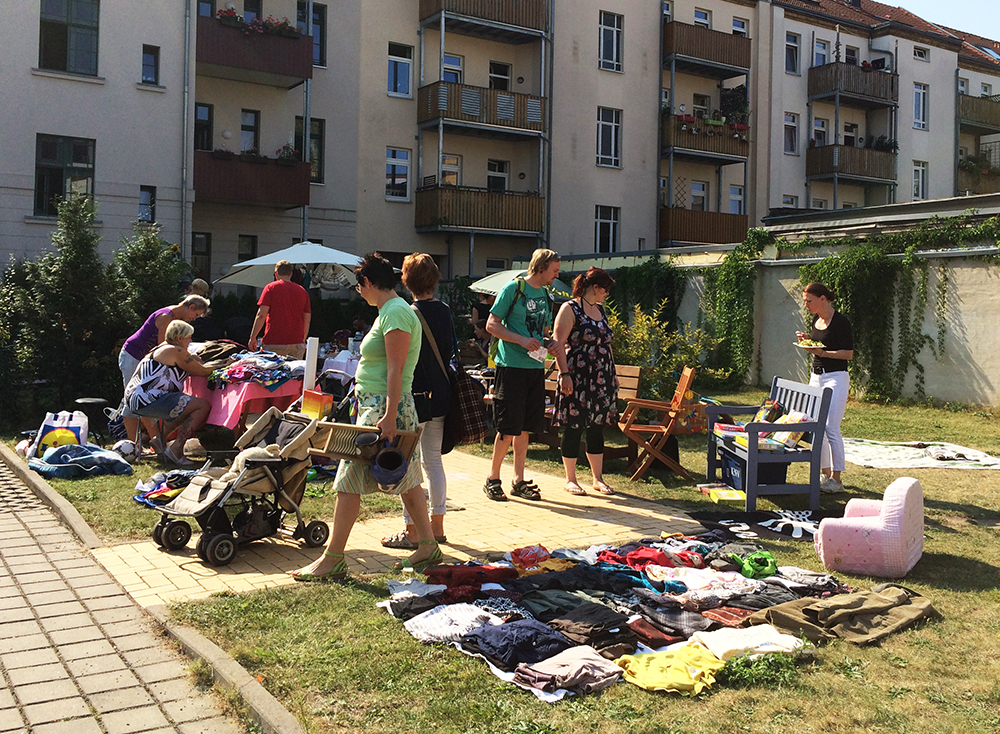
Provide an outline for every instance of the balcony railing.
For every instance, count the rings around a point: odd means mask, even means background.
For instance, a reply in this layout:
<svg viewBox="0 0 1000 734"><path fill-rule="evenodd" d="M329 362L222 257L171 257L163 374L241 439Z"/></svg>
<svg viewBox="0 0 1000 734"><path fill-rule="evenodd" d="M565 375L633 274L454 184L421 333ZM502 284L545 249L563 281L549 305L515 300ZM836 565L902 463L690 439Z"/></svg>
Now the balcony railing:
<svg viewBox="0 0 1000 734"><path fill-rule="evenodd" d="M230 157L207 151L194 151L194 182L196 201L255 205L268 207L289 208L309 205L311 168L308 163L297 161L279 162L274 159L247 160L237 155Z"/></svg>
<svg viewBox="0 0 1000 734"><path fill-rule="evenodd" d="M979 194L996 193L1000 192L1000 176L983 175L981 172L958 169L956 189L959 196L968 192L975 194Z"/></svg>
<svg viewBox="0 0 1000 734"><path fill-rule="evenodd" d="M853 99L860 99L869 104L891 105L899 101L899 78L897 74L841 62L833 62L821 66L813 67L808 70L808 96L813 97L833 96L835 92L841 92L847 104Z"/></svg>
<svg viewBox="0 0 1000 734"><path fill-rule="evenodd" d="M707 62L712 64L749 70L751 63L751 39L676 21L663 24L663 50L665 57L676 55Z"/></svg>
<svg viewBox="0 0 1000 734"><path fill-rule="evenodd" d="M500 24L546 32L548 28L547 0L463 0L420 0L419 10L421 21L442 12L473 18Z"/></svg>
<svg viewBox="0 0 1000 734"><path fill-rule="evenodd" d="M1000 97L975 97L968 95L959 95L958 114L959 120L964 124L1000 130Z"/></svg>
<svg viewBox="0 0 1000 734"><path fill-rule="evenodd" d="M825 176L835 174L857 178L864 178L887 181L896 179L895 166L896 153L842 145L828 145L808 149L806 157L806 177Z"/></svg>
<svg viewBox="0 0 1000 734"><path fill-rule="evenodd" d="M726 244L744 241L748 228L748 216L734 214L663 207L660 211L660 242L687 242L713 244Z"/></svg>
<svg viewBox="0 0 1000 734"><path fill-rule="evenodd" d="M415 227L424 230L447 229L494 230L515 232L536 233L543 230L545 199L535 194L507 192L500 193L472 187L431 186L418 189L416 193Z"/></svg>
<svg viewBox="0 0 1000 734"><path fill-rule="evenodd" d="M197 28L196 63L200 75L286 88L292 88L306 79L311 79L313 71L312 57L313 51L312 39L298 33L286 35L258 34L245 35L240 27L215 18L199 17Z"/></svg>
<svg viewBox="0 0 1000 734"><path fill-rule="evenodd" d="M530 131L543 131L545 127L544 99L536 96L448 82L435 82L418 89L418 124L442 117L446 120Z"/></svg>
<svg viewBox="0 0 1000 734"><path fill-rule="evenodd" d="M662 149L677 148L700 151L726 156L746 158L749 154L748 126L744 125L737 126L728 123L716 124L712 121L693 117L663 114Z"/></svg>

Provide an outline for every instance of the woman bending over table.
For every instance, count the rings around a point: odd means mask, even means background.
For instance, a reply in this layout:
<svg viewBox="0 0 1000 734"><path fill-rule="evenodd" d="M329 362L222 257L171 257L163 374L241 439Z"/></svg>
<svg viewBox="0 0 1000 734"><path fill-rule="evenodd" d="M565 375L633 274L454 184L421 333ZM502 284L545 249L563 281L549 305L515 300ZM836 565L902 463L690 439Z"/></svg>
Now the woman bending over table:
<svg viewBox="0 0 1000 734"><path fill-rule="evenodd" d="M380 430L382 439L392 442L398 431L417 431L418 420L411 390L414 372L421 351L422 331L417 315L395 292L396 277L392 265L377 252L365 256L355 271L358 291L367 303L378 308L378 316L361 343L361 357L355 377L355 392L358 404L358 425L375 426ZM311 581L343 579L348 575L344 553L349 536L359 514L361 495L380 491L368 464L352 461L340 461L334 483L337 495L333 527L327 547L319 558L307 566L290 573L298 581ZM419 445L409 460L406 474L393 490L402 500L406 511L412 519L417 540L417 549L399 568L421 569L440 560L443 554L433 538L422 483Z"/></svg>
<svg viewBox="0 0 1000 734"><path fill-rule="evenodd" d="M574 495L586 495L586 490L577 482L576 467L582 437L586 432L587 456L593 475L593 489L603 494L613 494L613 490L603 479L604 427L617 421L617 378L611 346L612 332L602 305L614 283L613 278L603 269L592 267L584 274L577 276L573 285L573 298L562 305L556 317L554 335L557 346L555 356L559 371L555 423L564 427L561 450L566 476L565 490Z"/></svg>
<svg viewBox="0 0 1000 734"><path fill-rule="evenodd" d="M195 462L186 459L183 452L185 443L205 423L210 411L209 401L183 393L183 383L187 375L207 376L211 374L212 368L203 364L199 357L188 352L194 329L187 321L173 320L165 328L165 339L140 361L125 390L125 402L130 412L140 417L168 421L167 425L162 435L152 439L154 446L169 462L181 467L195 466ZM169 446L164 445L165 440L175 429L178 435Z"/></svg>

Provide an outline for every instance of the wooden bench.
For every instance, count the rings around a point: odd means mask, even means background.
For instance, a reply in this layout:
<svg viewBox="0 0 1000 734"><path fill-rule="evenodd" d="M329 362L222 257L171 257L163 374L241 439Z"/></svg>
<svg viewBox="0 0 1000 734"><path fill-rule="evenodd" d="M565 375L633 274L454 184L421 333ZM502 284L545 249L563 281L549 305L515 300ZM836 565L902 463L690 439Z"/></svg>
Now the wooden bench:
<svg viewBox="0 0 1000 734"><path fill-rule="evenodd" d="M792 424L783 424L776 429L775 423L755 422L744 424L747 446L736 442L735 438L722 438L715 435L714 428L721 414L735 415L755 414L759 406L732 406L708 405L708 447L707 470L708 481L715 482L723 451L745 463L743 474L742 488L746 495L745 510L755 511L758 496L786 494L808 494L810 510L820 510L820 466L822 442L832 394L831 389L815 387L777 377L773 378L769 397L781 405L784 412L798 411L809 416L810 421ZM758 470L763 465L787 465L802 462L809 462L809 482L802 484L783 483L777 484L760 484ZM800 442L793 448L770 450L760 448L760 433L792 429L805 432Z"/></svg>

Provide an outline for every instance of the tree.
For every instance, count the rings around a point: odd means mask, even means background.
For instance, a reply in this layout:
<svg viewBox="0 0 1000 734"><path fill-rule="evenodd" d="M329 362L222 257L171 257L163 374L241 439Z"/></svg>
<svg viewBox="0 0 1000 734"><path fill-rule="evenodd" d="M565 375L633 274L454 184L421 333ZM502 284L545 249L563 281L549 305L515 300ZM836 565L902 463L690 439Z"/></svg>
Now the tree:
<svg viewBox="0 0 1000 734"><path fill-rule="evenodd" d="M134 332L153 311L178 302L183 294L180 285L190 271L188 264L179 258L178 247L161 238L159 225L135 221L132 236L122 238L121 249L115 251L109 273L110 281L116 293L118 316L124 326L119 338Z"/></svg>

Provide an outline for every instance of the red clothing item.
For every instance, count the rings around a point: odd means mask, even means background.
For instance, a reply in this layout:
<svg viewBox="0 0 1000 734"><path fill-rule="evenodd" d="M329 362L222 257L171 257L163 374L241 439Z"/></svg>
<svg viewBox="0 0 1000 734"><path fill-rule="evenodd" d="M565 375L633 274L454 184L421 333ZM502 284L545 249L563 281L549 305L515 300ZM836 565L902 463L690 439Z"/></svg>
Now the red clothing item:
<svg viewBox="0 0 1000 734"><path fill-rule="evenodd" d="M643 570L647 566L652 564L669 567L675 566L666 555L660 550L648 547L641 547L627 554L625 560L626 564L632 568L639 570Z"/></svg>
<svg viewBox="0 0 1000 734"><path fill-rule="evenodd" d="M269 310L266 317L262 343L275 345L300 344L305 341L304 315L311 312L310 298L306 290L301 286L290 281L276 280L265 286L258 302L258 306L267 306Z"/></svg>

